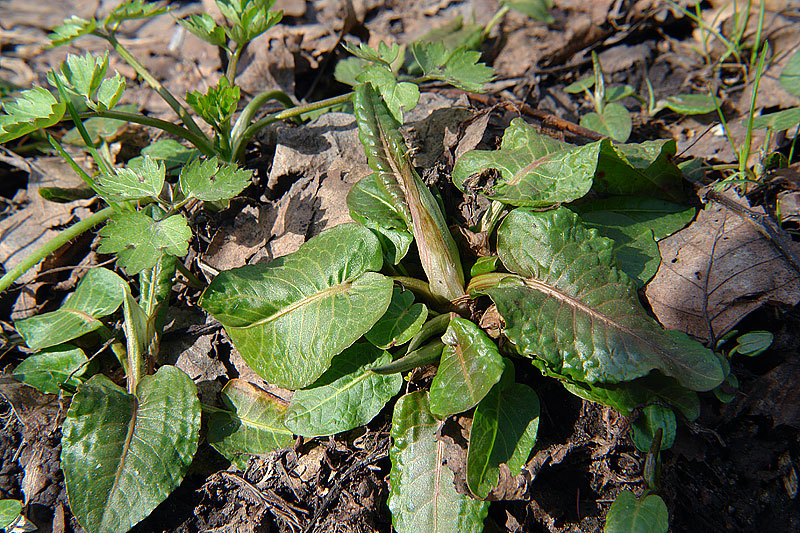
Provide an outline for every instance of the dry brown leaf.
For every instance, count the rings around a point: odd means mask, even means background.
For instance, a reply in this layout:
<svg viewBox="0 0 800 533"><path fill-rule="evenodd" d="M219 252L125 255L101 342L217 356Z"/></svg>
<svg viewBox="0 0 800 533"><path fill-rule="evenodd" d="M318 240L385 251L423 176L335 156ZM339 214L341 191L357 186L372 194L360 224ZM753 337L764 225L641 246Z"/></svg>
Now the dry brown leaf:
<svg viewBox="0 0 800 533"><path fill-rule="evenodd" d="M666 329L681 330L706 341L716 339L731 329L749 313L768 303L794 305L800 301L800 280L797 273L778 250L756 230L752 224L720 205L712 202L706 205L693 223L683 230L659 242L662 262L656 275L647 288L646 294L654 312ZM740 203L746 202L733 192L726 192L725 195ZM792 243L799 253L800 245Z"/></svg>

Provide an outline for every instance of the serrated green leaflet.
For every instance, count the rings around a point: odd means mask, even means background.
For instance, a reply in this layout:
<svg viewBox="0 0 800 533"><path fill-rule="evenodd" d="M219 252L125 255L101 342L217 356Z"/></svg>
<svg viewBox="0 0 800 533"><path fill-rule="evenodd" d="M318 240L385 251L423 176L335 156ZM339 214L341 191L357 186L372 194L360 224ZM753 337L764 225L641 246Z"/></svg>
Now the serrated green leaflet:
<svg viewBox="0 0 800 533"><path fill-rule="evenodd" d="M776 131L786 130L794 127L800 124L800 106L788 109L755 117L753 124L753 129L763 129L770 128Z"/></svg>
<svg viewBox="0 0 800 533"><path fill-rule="evenodd" d="M62 119L66 110L66 104L58 102L56 98L46 89L37 86L29 90L24 91L13 101L7 101L3 103L4 115L0 115L0 144L15 139L42 128L46 128L54 125Z"/></svg>
<svg viewBox="0 0 800 533"><path fill-rule="evenodd" d="M84 528L91 533L109 532L124 533L144 518L176 488L184 476L197 448L200 425L200 408L194 383L181 371L174 367L164 366L153 375L144 377L139 384L134 397L102 375L95 376L80 386L72 401L63 426L61 461L69 497L70 509Z"/></svg>
<svg viewBox="0 0 800 533"><path fill-rule="evenodd" d="M254 454L265 454L279 448L289 446L293 440L293 435L284 425L283 420L288 404L283 400L270 394L250 383L240 379L233 379L226 384L221 393L222 400L229 411L213 411L209 418L207 440L217 451L240 467L246 466L248 456Z"/></svg>
<svg viewBox="0 0 800 533"><path fill-rule="evenodd" d="M132 20L142 18L150 18L168 12L170 8L161 6L160 3L145 1L147 0L126 0L113 9L104 22L105 27L115 26L126 20Z"/></svg>
<svg viewBox="0 0 800 533"><path fill-rule="evenodd" d="M639 302L636 287L630 278L617 268L613 255L613 242L585 227L574 213L564 207L539 213L517 209L508 215L498 231L498 253L506 268L524 277L522 284L487 290L506 323L504 331L521 355L539 358L556 372L579 382L613 383L635 379L656 370L675 378L686 388L701 391L711 390L724 379L723 369L714 353L681 332L665 330L649 316Z"/></svg>
<svg viewBox="0 0 800 533"><path fill-rule="evenodd" d="M584 196L589 190L597 167L600 150L608 141L597 142L580 147L573 146L538 133L521 119L514 119L504 134L500 150L493 151L475 150L466 153L457 161L452 175L454 183L461 191L474 190L470 177L490 168L497 169L501 174L497 182L481 191L491 199L517 206L547 206L560 202L567 202Z"/></svg>
<svg viewBox="0 0 800 533"><path fill-rule="evenodd" d="M442 340L445 345L440 361L439 367L430 389L430 410L438 418L462 412L478 404L490 390L494 384L499 381L504 369L504 364L496 345L480 328L472 322L453 315Z"/></svg>
<svg viewBox="0 0 800 533"><path fill-rule="evenodd" d="M378 175L378 184L412 230L423 268L427 276L431 291L434 295L453 300L464 295L464 280L458 250L436 200L414 170L408 159L406 145L398 130L399 124L381 99L367 83L356 87L353 99L354 111L359 129L359 138L365 149L369 165Z"/></svg>
<svg viewBox="0 0 800 533"><path fill-rule="evenodd" d="M415 335L419 332L428 315L428 308L423 303L414 303L414 296L412 292L398 287L394 287L392 299L386 312L365 336L368 341L379 348L388 349L405 344Z"/></svg>
<svg viewBox="0 0 800 533"><path fill-rule="evenodd" d="M177 19L178 23L195 35L214 46L223 47L227 47L227 38L224 28L218 25L210 15L206 13L200 14L193 14L183 19Z"/></svg>
<svg viewBox="0 0 800 533"><path fill-rule="evenodd" d="M82 350L71 345L63 344L42 351L36 354L29 356L16 367L13 372L13 377L17 380L33 387L45 394L58 394L62 384L66 383L75 388L82 382L78 378L86 368L80 368L87 363L88 359Z"/></svg>
<svg viewBox="0 0 800 533"><path fill-rule="evenodd" d="M56 85L51 76L58 76L66 88L76 94L85 98L87 102L92 102L94 96L102 82L108 67L108 55L107 51L103 56L94 56L87 52L84 56L68 54L59 71L54 71L48 74L51 84Z"/></svg>
<svg viewBox="0 0 800 533"><path fill-rule="evenodd" d="M188 252L188 242L191 237L191 231L183 215L176 215L157 221L143 213L116 213L99 233L102 238L98 251L102 253L116 253L118 265L125 269L128 275L134 275L145 269L152 268L164 254L182 257Z"/></svg>
<svg viewBox="0 0 800 533"><path fill-rule="evenodd" d="M580 122L581 126L618 141L623 142L627 141L630 135L632 128L632 122L630 114L625 107L617 103L608 103L604 108L602 113L591 112L586 114L581 117Z"/></svg>
<svg viewBox="0 0 800 533"><path fill-rule="evenodd" d="M631 491L622 491L617 497L610 509L606 518L604 533L666 533L669 527L668 512L666 505L658 495L651 494L638 501Z"/></svg>
<svg viewBox="0 0 800 533"><path fill-rule="evenodd" d="M448 50L442 42L418 43L412 45L412 52L425 77L432 79L439 80L468 91L479 92L483 91L483 85L491 80L494 74L493 69L479 62L481 56L480 52L469 50L465 47Z"/></svg>
<svg viewBox="0 0 800 533"><path fill-rule="evenodd" d="M205 94L195 91L188 92L186 95L186 101L201 118L210 125L216 128L222 128L224 123L229 119L236 110L240 97L240 88L237 86L231 87L230 83L226 77L222 76L217 85L209 87Z"/></svg>
<svg viewBox="0 0 800 533"><path fill-rule="evenodd" d="M782 71L778 81L785 90L796 96L800 96L800 49L797 49L793 54Z"/></svg>
<svg viewBox="0 0 800 533"><path fill-rule="evenodd" d="M660 450L665 450L671 448L674 443L677 427L676 417L672 409L668 407L659 405L649 405L642 408L638 418L632 424L632 439L637 449L645 453L649 451L654 440L658 429L662 429L662 434L660 446Z"/></svg>
<svg viewBox="0 0 800 533"><path fill-rule="evenodd" d="M181 190L186 197L193 197L203 201L216 201L230 199L234 197L250 184L251 172L246 170L239 170L235 164L225 163L220 164L216 157L204 161L196 160L183 167L180 174L179 181Z"/></svg>
<svg viewBox="0 0 800 533"><path fill-rule="evenodd" d="M534 390L523 383L513 383L513 363L505 359L506 368L512 369L508 379L504 376L478 405L473 416L466 462L466 478L470 491L479 498L486 498L499 481L500 465L506 464L512 476L519 474L535 444L539 420L539 400Z"/></svg>
<svg viewBox="0 0 800 533"><path fill-rule="evenodd" d="M392 523L397 533L480 533L483 529L483 522L488 512L488 502L477 501L456 492L453 472L443 464L444 454L444 444L435 437L440 424L430 413L427 391L417 391L404 396L396 403L393 415L391 433L393 443L390 452L392 465L389 498L387 503L392 514Z"/></svg>
<svg viewBox="0 0 800 533"><path fill-rule="evenodd" d="M417 105L420 95L418 86L410 82L398 82L395 76L388 67L382 64L374 64L365 67L361 74L355 78L358 82L371 84L380 95L394 118L399 122L403 123L403 112L411 110Z"/></svg>
<svg viewBox="0 0 800 533"><path fill-rule="evenodd" d="M110 199L115 201L134 200L149 198L158 198L164 185L165 177L165 168L164 164L149 157L145 156L140 165L135 168L126 168L116 169L114 174L106 174L98 177L96 183L100 191Z"/></svg>
<svg viewBox="0 0 800 533"><path fill-rule="evenodd" d="M275 0L252 0L245 2L238 0L216 0L216 4L224 16L231 22L231 27L224 29L230 38L242 46L282 20L282 12L273 12L268 10L274 5Z"/></svg>
<svg viewBox="0 0 800 533"><path fill-rule="evenodd" d="M413 236L398 206L402 205L391 197L378 182L377 175L373 174L363 178L353 186L347 196L347 205L352 219L369 228L374 230L380 241L384 251L384 255L391 264L397 264L406 254L410 245L413 240Z"/></svg>
<svg viewBox="0 0 800 533"><path fill-rule="evenodd" d="M67 43L77 38L90 33L96 29L97 22L94 18L87 20L73 15L72 17L64 20L63 24L58 26L53 29L53 33L47 34L51 41L51 47L56 47Z"/></svg>
<svg viewBox="0 0 800 533"><path fill-rule="evenodd" d="M0 529L4 529L14 523L21 512L22 508L22 502L18 500L6 499L0 501Z"/></svg>
<svg viewBox="0 0 800 533"><path fill-rule="evenodd" d="M374 272L381 268L383 261L378 240L369 230L356 224L345 224L326 231L305 243L297 252L265 264L248 266L220 273L207 288L199 304L221 322L244 359L262 377L271 383L290 389L302 388L314 382L330 365L331 359L358 339L383 315L391 300L392 280Z"/></svg>
<svg viewBox="0 0 800 533"><path fill-rule="evenodd" d="M374 49L365 43L360 43L356 46L343 42L342 44L345 49L356 57L372 63L379 63L390 67L398 59L400 52L400 46L394 43L390 46L383 42L380 42L377 49Z"/></svg>
<svg viewBox="0 0 800 533"><path fill-rule="evenodd" d="M660 263L660 255L656 241L665 238L688 224L695 215L696 209L666 201L644 197L614 197L582 204L574 208L580 215L582 220L587 226L597 229L600 235L612 239L614 243L614 253L619 267L642 286L646 284L656 272Z"/></svg>
<svg viewBox="0 0 800 533"><path fill-rule="evenodd" d="M634 144L606 144L600 152L594 182L594 189L605 194L625 196L648 196L679 203L683 202L682 172L673 161L677 146L675 140L657 140Z"/></svg>
<svg viewBox="0 0 800 533"><path fill-rule="evenodd" d="M31 349L35 351L61 344L100 328L103 324L97 319L115 312L122 303L126 283L117 275L104 268L93 268L84 276L74 292L65 300L60 309L15 322L15 327Z"/></svg>
<svg viewBox="0 0 800 533"><path fill-rule="evenodd" d="M548 10L553 5L551 0L502 0L502 3L513 9L529 16L543 22L549 23L554 22L554 19Z"/></svg>
<svg viewBox="0 0 800 533"><path fill-rule="evenodd" d="M365 343L356 343L333 358L330 368L311 386L295 392L285 417L285 425L296 434L306 437L313 437L331 435L349 430L369 423L380 411L388 401L398 393L403 383L402 377L398 374L382 375L371 372L371 368L387 364L392 360L391 354Z"/></svg>

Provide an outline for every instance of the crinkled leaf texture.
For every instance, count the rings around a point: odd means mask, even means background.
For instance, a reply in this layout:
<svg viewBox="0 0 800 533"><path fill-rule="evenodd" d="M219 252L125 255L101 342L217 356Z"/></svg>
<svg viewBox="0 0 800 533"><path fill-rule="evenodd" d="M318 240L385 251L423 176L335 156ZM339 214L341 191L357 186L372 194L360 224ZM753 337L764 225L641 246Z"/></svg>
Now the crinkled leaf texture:
<svg viewBox="0 0 800 533"><path fill-rule="evenodd" d="M417 63L421 68L425 77L442 81L467 91L478 92L483 91L483 85L491 80L494 74L493 69L480 62L481 53L477 51L471 51L464 46L454 49L447 49L443 42L417 42L412 45L412 53Z"/></svg>
<svg viewBox="0 0 800 533"><path fill-rule="evenodd" d="M625 196L647 196L679 203L683 201L683 174L674 162L677 146L675 140L652 140L634 144L605 144L600 153L594 183L594 189L605 194Z"/></svg>
<svg viewBox="0 0 800 533"><path fill-rule="evenodd" d="M442 340L445 345L440 361L439 367L430 388L430 410L438 418L442 419L447 416L465 411L478 404L501 378L504 368L504 364L496 345L475 323L453 315Z"/></svg>
<svg viewBox="0 0 800 533"><path fill-rule="evenodd" d="M374 272L382 267L383 261L379 241L368 229L356 224L345 224L326 231L302 245L298 251L265 264L247 266L220 273L207 288L199 304L222 323L231 339L249 366L268 382L290 389L302 388L312 383L327 370L333 357L352 344L371 328L386 311L392 296L392 280Z"/></svg>
<svg viewBox="0 0 800 533"><path fill-rule="evenodd" d="M386 312L365 336L368 341L379 348L388 349L405 344L420 331L428 316L428 310L424 303L414 303L414 293L397 286L393 290L392 300Z"/></svg>
<svg viewBox="0 0 800 533"><path fill-rule="evenodd" d="M96 375L80 386L73 398L63 426L61 462L64 473L71 510L83 528L92 533L108 532L124 533L151 513L181 482L197 449L200 425L200 407L194 383L183 372L172 366L163 366L153 375L142 377L134 397L102 375Z"/></svg>
<svg viewBox="0 0 800 533"><path fill-rule="evenodd" d="M98 188L107 197L115 201L134 200L149 198L157 198L161 193L165 179L165 167L163 163L145 155L141 163L134 168L126 168L116 169L114 174L104 174L97 179Z"/></svg>
<svg viewBox="0 0 800 533"><path fill-rule="evenodd" d="M45 394L58 394L62 385L66 382L75 388L82 382L78 378L86 369L81 367L86 364L88 360L82 349L70 345L64 344L44 350L39 353L29 356L16 367L13 372L13 377L17 380L33 387Z"/></svg>
<svg viewBox="0 0 800 533"><path fill-rule="evenodd" d="M513 382L513 363L509 360L504 360L506 367L503 377L477 406L473 416L466 462L466 478L470 491L479 498L486 498L493 487L498 484L501 464L506 464L512 476L518 475L525 464L536 441L539 419L539 401L536 392L525 384Z"/></svg>
<svg viewBox="0 0 800 533"><path fill-rule="evenodd" d="M35 351L61 344L100 328L102 324L98 319L116 311L122 303L127 284L117 274L99 266L90 270L82 279L72 294L65 300L60 309L15 322L15 327L30 348Z"/></svg>
<svg viewBox="0 0 800 533"><path fill-rule="evenodd" d="M617 497L611 507L606 518L604 533L667 533L669 526L668 511L666 505L658 495L651 494L638 501L632 491L622 491Z"/></svg>
<svg viewBox="0 0 800 533"><path fill-rule="evenodd" d="M249 455L268 453L276 449L288 446L293 442L293 434L285 427L283 420L288 405L285 401L241 379L233 379L226 384L221 393L222 400L228 411L213 411L209 417L207 441L219 452L243 471L246 466Z"/></svg>
<svg viewBox="0 0 800 533"><path fill-rule="evenodd" d="M42 128L46 128L54 125L62 119L66 110L66 104L60 102L48 91L41 87L37 86L29 90L24 91L12 102L8 101L2 105L6 114L0 115L0 144L15 139Z"/></svg>
<svg viewBox="0 0 800 533"><path fill-rule="evenodd" d="M391 434L393 442L390 452L392 466L388 504L392 517L393 526L398 533L481 533L488 510L488 502L478 501L456 492L453 472L443 464L444 454L444 444L436 438L440 424L430 412L427 391L417 391L405 395L396 403L393 416Z"/></svg>
<svg viewBox="0 0 800 533"><path fill-rule="evenodd" d="M285 417L285 425L296 434L306 437L313 437L331 435L352 429L367 424L377 415L387 402L399 392L403 382L400 374L381 375L371 372L371 368L387 364L392 360L391 354L366 343L356 343L333 358L330 368L311 386L295 392Z"/></svg>
<svg viewBox="0 0 800 533"><path fill-rule="evenodd" d="M502 286L485 291L494 301L505 322L504 332L522 355L539 359L556 372L578 382L595 383L615 383L633 380L656 370L673 377L685 387L700 391L711 390L724 380L723 368L714 353L682 332L665 330L649 316L638 300L637 288L630 278L617 268L613 255L613 241L597 235L596 230L585 228L576 214L564 207L544 212L534 212L518 209L509 214L498 231L498 253L505 267L525 278L520 284Z"/></svg>
<svg viewBox="0 0 800 533"><path fill-rule="evenodd" d="M607 149L610 143L606 140L577 147L541 134L521 119L514 119L504 133L500 150L473 150L463 155L457 162L453 170L453 182L463 192L482 192L491 199L512 205L539 207L581 198L590 190L596 169L601 148ZM482 173L487 169L497 169L501 174L495 184L480 185L472 176Z"/></svg>
<svg viewBox="0 0 800 533"><path fill-rule="evenodd" d="M191 237L191 231L184 216L177 214L158 221L140 212L114 214L106 225L100 230L101 241L98 251L102 253L113 253L117 255L117 263L131 276L146 269L153 268L164 254L182 257L188 252L188 242Z"/></svg>

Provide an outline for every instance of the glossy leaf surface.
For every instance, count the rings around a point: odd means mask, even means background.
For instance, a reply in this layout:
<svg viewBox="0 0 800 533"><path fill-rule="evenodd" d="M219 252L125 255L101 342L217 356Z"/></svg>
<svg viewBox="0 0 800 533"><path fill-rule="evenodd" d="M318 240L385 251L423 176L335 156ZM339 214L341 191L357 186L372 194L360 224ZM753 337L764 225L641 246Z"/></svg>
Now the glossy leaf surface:
<svg viewBox="0 0 800 533"><path fill-rule="evenodd" d="M308 437L331 435L352 429L366 424L373 419L388 401L398 393L403 382L402 377L398 374L383 375L370 372L371 368L387 364L391 361L391 355L366 343L357 343L333 358L330 368L311 386L295 392L286 414L285 425L296 434Z"/></svg>
<svg viewBox="0 0 800 533"><path fill-rule="evenodd" d="M725 378L720 363L714 353L681 332L665 330L649 316L639 302L636 286L631 279L617 268L613 255L613 242L585 227L574 213L564 207L545 212L532 212L519 209L509 214L498 231L498 253L507 269L524 277L523 283L488 290L506 324L504 331L520 354L541 359L554 371L579 382L596 383L613 383L632 380L657 370L676 379L685 387L700 391L711 390Z"/></svg>
<svg viewBox="0 0 800 533"><path fill-rule="evenodd" d="M365 338L371 343L382 349L388 349L405 344L415 335L419 332L428 315L428 309L423 303L414 303L414 293L396 286L393 290L392 299L386 312L370 330L365 334Z"/></svg>
<svg viewBox="0 0 800 533"><path fill-rule="evenodd" d="M438 418L462 412L478 404L499 380L503 372L504 364L495 343L473 322L454 316L442 338L445 345L440 361L439 367L430 389L430 410Z"/></svg>
<svg viewBox="0 0 800 533"><path fill-rule="evenodd" d="M92 269L84 276L74 292L65 300L60 309L15 322L15 327L31 349L36 351L67 342L99 328L103 325L98 319L116 311L122 303L126 283L119 276L107 269L98 267Z"/></svg>
<svg viewBox="0 0 800 533"><path fill-rule="evenodd" d="M213 411L209 418L207 440L220 453L243 470L246 465L248 456L254 454L266 454L276 449L289 446L293 441L293 434L285 427L283 420L288 404L283 400L241 379L233 379L226 384L221 393L221 398L227 409L226 411Z"/></svg>
<svg viewBox="0 0 800 533"><path fill-rule="evenodd" d="M453 182L461 191L474 190L482 192L491 199L518 206L547 206L560 202L567 202L584 196L589 190L597 167L600 150L609 141L597 142L579 147L562 142L541 134L521 119L514 119L504 133L500 151L473 150L463 155L457 162L453 171ZM473 177L490 168L500 171L500 176L496 183L485 186L473 184Z"/></svg>
<svg viewBox="0 0 800 533"><path fill-rule="evenodd" d="M648 196L681 204L683 199L682 180L682 173L673 160L677 147L675 140L658 140L632 144L605 144L599 156L593 189L605 194L624 196Z"/></svg>
<svg viewBox="0 0 800 533"><path fill-rule="evenodd" d="M63 428L61 461L70 502L70 509L84 528L91 533L106 532L124 533L152 512L178 485L184 476L197 448L200 424L200 408L194 383L181 371L174 367L164 365L154 375L143 377L134 397L102 375L97 375L81 385L72 400Z"/></svg>
<svg viewBox="0 0 800 533"><path fill-rule="evenodd" d="M45 394L58 394L62 384L66 383L72 387L76 387L82 382L78 378L86 368L81 368L88 360L82 349L67 345L59 345L27 357L13 370L13 377L17 380L33 387Z"/></svg>
<svg viewBox="0 0 800 533"><path fill-rule="evenodd" d="M453 472L443 464L444 444L436 436L440 424L430 412L427 394L424 390L404 395L396 404L392 421L391 435L393 442L390 452L392 467L388 505L392 515L392 523L397 533L480 533L483 529L483 522L488 512L488 502L477 501L456 492Z"/></svg>
<svg viewBox="0 0 800 533"><path fill-rule="evenodd" d="M302 245L298 251L265 264L247 266L220 273L207 288L200 302L201 306L221 322L244 359L260 376L269 382L288 389L298 389L311 384L327 370L333 357L349 346L369 330L385 312L392 297L392 280L374 272L382 267L383 261L379 241L369 230L356 224L345 224L326 231Z"/></svg>
<svg viewBox="0 0 800 533"><path fill-rule="evenodd" d="M510 379L502 378L478 405L474 413L467 454L466 478L470 491L479 498L485 498L499 481L500 465L506 464L512 476L519 474L535 444L539 420L539 401L536 392L525 384L513 382L513 372L510 372ZM506 366L513 369L513 364L506 359Z"/></svg>

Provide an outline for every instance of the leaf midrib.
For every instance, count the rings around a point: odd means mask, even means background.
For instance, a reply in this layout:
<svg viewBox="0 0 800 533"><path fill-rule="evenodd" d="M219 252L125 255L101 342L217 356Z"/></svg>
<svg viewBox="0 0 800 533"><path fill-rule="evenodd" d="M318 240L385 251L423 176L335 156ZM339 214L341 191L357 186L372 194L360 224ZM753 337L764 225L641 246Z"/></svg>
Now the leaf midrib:
<svg viewBox="0 0 800 533"><path fill-rule="evenodd" d="M107 496L101 521L101 524L108 524L114 518L109 516L110 511L119 512L112 506L108 505L113 499L120 486L120 477L125 469L127 457L130 451L132 441L136 428L136 424L138 416L139 404L138 398L134 395L129 395L132 406L132 411L131 418L128 424L128 429L117 469L114 476L114 480Z"/></svg>

